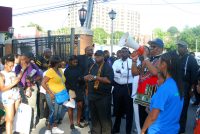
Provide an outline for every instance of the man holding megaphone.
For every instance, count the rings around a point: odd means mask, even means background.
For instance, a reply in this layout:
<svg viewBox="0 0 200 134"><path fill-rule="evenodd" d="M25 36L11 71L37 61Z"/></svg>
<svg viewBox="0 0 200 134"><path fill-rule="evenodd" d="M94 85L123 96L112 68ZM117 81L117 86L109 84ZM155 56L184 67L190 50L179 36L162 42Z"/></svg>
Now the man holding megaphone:
<svg viewBox="0 0 200 134"><path fill-rule="evenodd" d="M144 48L144 50L143 55L142 53L143 58L141 66L139 69L136 63L138 58L138 54L134 56L132 56L133 63L132 66L132 75L135 76L139 75L139 80L137 92L137 96L141 96L139 97L140 98L136 97L135 103L139 104L139 111L140 125L141 129L147 116L146 107L148 107L150 102L150 101L143 100L143 99L147 93L147 86L149 90L150 89L156 89L153 87L156 87L158 78L157 80L158 69L157 71L158 60L163 51L164 45L163 41L161 39L157 38L153 40L148 42L148 43L150 46L150 57L147 56L147 53ZM150 99L151 98L147 99L150 100ZM154 92L153 90L152 92ZM149 88L150 87L152 88Z"/></svg>

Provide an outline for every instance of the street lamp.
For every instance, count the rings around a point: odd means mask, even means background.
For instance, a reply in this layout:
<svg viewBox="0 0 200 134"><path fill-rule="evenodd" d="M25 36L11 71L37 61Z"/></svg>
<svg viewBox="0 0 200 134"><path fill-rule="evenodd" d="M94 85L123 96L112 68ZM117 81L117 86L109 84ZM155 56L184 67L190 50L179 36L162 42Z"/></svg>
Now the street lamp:
<svg viewBox="0 0 200 134"><path fill-rule="evenodd" d="M82 6L82 8L78 10L80 23L81 23L81 26L82 28L86 19L87 10L83 7L85 6Z"/></svg>
<svg viewBox="0 0 200 134"><path fill-rule="evenodd" d="M111 53L113 53L113 21L116 17L116 13L117 14L113 9L108 13L112 23L111 26Z"/></svg>
<svg viewBox="0 0 200 134"><path fill-rule="evenodd" d="M14 28L13 27L9 27L8 29L9 37L12 38L14 33Z"/></svg>

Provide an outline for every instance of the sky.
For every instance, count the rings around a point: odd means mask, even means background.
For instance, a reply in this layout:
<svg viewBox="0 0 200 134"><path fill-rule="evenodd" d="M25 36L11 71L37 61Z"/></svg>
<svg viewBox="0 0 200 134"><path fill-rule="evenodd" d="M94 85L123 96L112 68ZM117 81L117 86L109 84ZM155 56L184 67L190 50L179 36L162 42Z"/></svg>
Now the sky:
<svg viewBox="0 0 200 134"><path fill-rule="evenodd" d="M133 9L131 10L139 11L141 15L141 34L151 34L152 30L156 28L160 28L166 30L171 26L176 26L180 31L187 26L192 27L200 25L200 0L104 0L105 1L113 1L111 2L107 2L103 4L113 7L119 6L123 6L128 9ZM62 8L62 9L50 11L51 12L46 12L34 14L25 15L17 16L13 16L13 27L17 28L18 27L27 25L31 22L38 24L44 28L44 30L54 30L65 26L65 23L67 20L68 13L70 12L68 8ZM78 0L0 0L0 6L5 6L13 8L13 15L20 13L57 5L69 3L69 2L80 1ZM117 15L116 18L117 20Z"/></svg>

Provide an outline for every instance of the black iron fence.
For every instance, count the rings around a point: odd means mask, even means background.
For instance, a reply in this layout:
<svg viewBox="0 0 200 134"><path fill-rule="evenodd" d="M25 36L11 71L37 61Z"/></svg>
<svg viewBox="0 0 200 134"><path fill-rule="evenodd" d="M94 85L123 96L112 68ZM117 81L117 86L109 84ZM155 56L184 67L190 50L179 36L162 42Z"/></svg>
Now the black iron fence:
<svg viewBox="0 0 200 134"><path fill-rule="evenodd" d="M77 43L75 42L74 41L75 40L80 37L77 35L73 36L74 38L73 42L73 45L70 45L70 43L72 44L71 35L52 35L54 36L46 37L32 38L18 39L14 39L12 42L13 48L12 50L14 54L18 53L19 54L26 52L31 52L36 55L41 55L43 52L45 48L50 48L52 51L53 55L58 55L63 59L67 59L67 57L73 53L74 46L78 46L78 49L80 49L79 44L80 46L79 40ZM80 50L77 51L80 52ZM79 54L78 52L77 54Z"/></svg>

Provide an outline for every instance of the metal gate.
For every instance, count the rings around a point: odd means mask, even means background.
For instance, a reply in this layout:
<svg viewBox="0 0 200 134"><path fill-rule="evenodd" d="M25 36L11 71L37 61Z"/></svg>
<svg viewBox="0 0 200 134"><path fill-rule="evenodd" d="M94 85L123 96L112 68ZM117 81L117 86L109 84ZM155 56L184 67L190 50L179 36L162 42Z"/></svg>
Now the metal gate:
<svg viewBox="0 0 200 134"><path fill-rule="evenodd" d="M21 54L25 52L31 52L36 55L41 55L43 52L45 48L50 48L52 51L53 55L59 55L62 59L66 60L69 55L73 54L73 51L74 47L78 46L78 49L80 49L80 41L76 42L74 40L76 40L78 38L79 40L79 35L75 35L73 41L71 42L70 38L72 39L70 35L55 35L53 36L47 37L31 38L19 39L15 39L12 41L13 47L12 51L13 51L14 54L19 53L17 54ZM77 51L80 52L80 50ZM78 54L80 53L75 53ZM71 43L71 45L69 44Z"/></svg>

